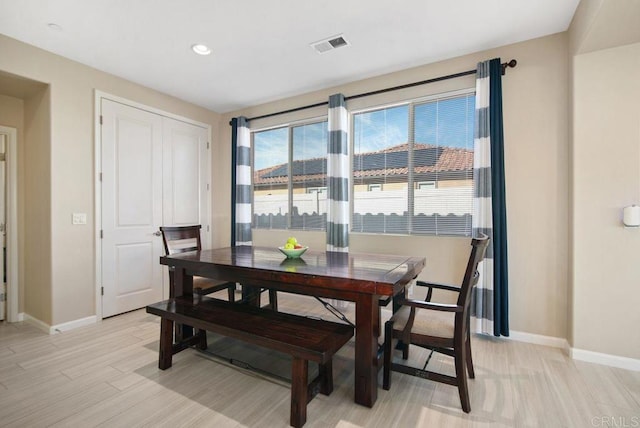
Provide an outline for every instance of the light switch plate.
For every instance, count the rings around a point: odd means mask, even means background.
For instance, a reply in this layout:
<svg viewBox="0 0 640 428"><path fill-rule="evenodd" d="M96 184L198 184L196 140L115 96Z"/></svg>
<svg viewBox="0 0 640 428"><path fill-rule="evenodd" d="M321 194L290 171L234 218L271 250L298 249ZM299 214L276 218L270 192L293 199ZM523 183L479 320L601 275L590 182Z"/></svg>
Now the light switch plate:
<svg viewBox="0 0 640 428"><path fill-rule="evenodd" d="M72 216L72 224L75 225L82 225L87 224L87 214L85 213L73 213Z"/></svg>

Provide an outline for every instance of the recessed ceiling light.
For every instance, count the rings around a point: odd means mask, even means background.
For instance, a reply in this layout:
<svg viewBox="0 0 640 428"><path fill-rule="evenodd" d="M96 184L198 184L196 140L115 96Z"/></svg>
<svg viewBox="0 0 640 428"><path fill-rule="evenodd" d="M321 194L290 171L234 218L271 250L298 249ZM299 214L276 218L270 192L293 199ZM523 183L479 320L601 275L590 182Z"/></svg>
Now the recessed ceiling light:
<svg viewBox="0 0 640 428"><path fill-rule="evenodd" d="M203 44L195 44L191 46L191 48L196 54L203 55L207 55L211 54L211 49L207 46Z"/></svg>
<svg viewBox="0 0 640 428"><path fill-rule="evenodd" d="M47 25L49 29L56 31L62 31L62 27L55 23L48 23Z"/></svg>

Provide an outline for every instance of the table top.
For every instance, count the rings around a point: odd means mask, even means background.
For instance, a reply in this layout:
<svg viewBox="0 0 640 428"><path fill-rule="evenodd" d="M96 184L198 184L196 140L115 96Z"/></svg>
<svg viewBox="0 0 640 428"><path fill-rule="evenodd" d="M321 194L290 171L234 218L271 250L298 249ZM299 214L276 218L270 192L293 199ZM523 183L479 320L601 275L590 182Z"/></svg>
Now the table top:
<svg viewBox="0 0 640 428"><path fill-rule="evenodd" d="M331 288L339 288L348 287L352 290L369 294L392 295L418 275L425 265L425 257L419 257L364 253L345 253L309 250L299 259L287 259L277 248L254 246L238 246L182 253L159 258L161 264L185 268L188 273L204 276L229 275L230 270L239 275L247 275L249 271L256 278Z"/></svg>

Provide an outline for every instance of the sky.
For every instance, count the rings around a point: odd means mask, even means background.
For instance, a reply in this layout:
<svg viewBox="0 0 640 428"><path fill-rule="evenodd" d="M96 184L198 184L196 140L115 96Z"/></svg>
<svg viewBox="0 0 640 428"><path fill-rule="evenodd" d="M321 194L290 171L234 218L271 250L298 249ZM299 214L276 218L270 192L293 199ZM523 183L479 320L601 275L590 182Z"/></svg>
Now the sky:
<svg viewBox="0 0 640 428"><path fill-rule="evenodd" d="M442 99L415 105L415 131L414 142L421 143L473 149L474 93L452 98ZM409 104L382 109L360 113L353 115L353 128L354 154L376 151L409 142ZM288 162L288 128L284 127L254 133L254 169L259 170L263 168ZM300 160L326 156L327 135L326 121L293 127L294 148L293 159Z"/></svg>

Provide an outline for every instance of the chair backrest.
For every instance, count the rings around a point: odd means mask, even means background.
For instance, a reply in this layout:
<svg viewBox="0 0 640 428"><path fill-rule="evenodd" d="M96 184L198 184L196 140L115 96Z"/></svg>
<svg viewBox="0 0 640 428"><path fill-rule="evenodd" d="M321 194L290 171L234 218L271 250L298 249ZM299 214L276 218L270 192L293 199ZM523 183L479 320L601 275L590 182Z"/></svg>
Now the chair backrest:
<svg viewBox="0 0 640 428"><path fill-rule="evenodd" d="M170 255L190 251L197 251L201 250L201 238L200 233L201 225L195 225L191 226L159 227L162 234L165 251L166 255Z"/></svg>
<svg viewBox="0 0 640 428"><path fill-rule="evenodd" d="M477 283L479 279L478 266L480 262L484 259L489 240L488 235L480 234L479 238L473 238L471 244L472 248L466 269L465 274L458 299L457 305L464 308L465 317L468 311L472 289Z"/></svg>

